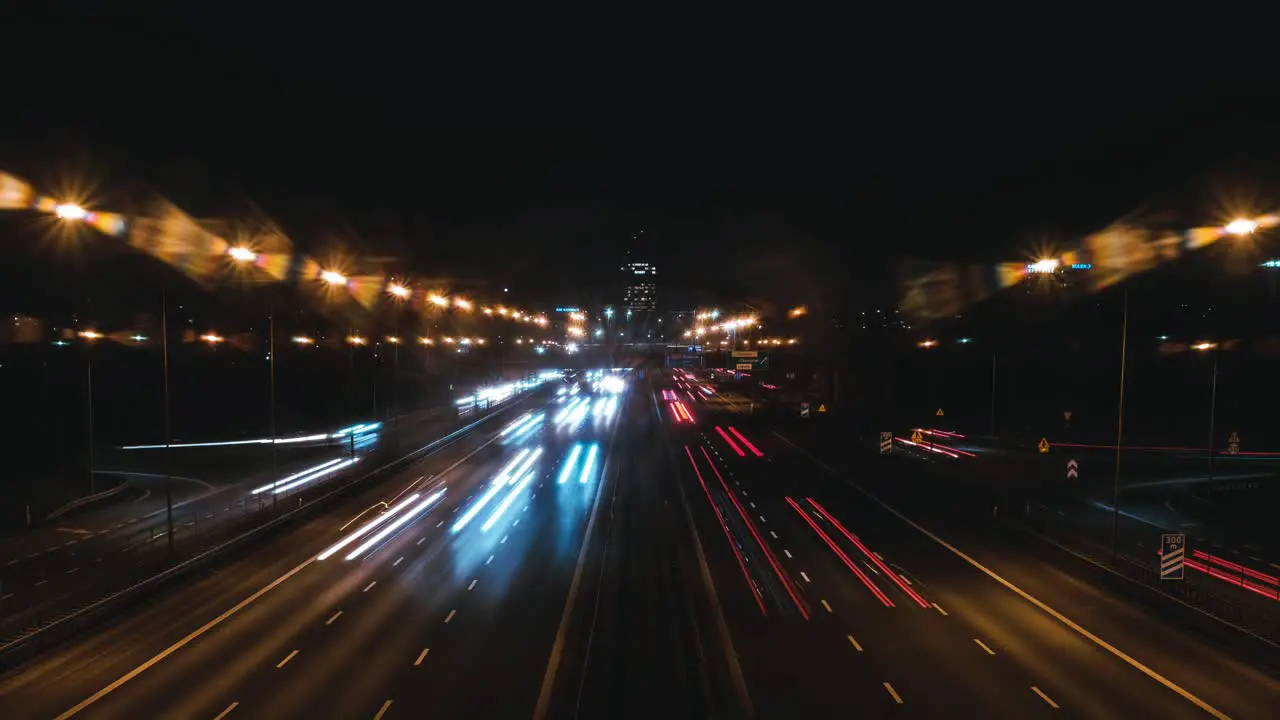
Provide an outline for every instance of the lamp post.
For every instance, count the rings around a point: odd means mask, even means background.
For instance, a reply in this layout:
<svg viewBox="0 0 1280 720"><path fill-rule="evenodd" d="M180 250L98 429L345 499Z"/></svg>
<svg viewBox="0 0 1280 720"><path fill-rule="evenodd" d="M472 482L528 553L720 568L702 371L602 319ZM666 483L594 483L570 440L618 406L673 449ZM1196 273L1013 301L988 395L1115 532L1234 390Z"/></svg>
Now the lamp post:
<svg viewBox="0 0 1280 720"><path fill-rule="evenodd" d="M1129 306L1128 299L1128 290L1127 285L1124 290L1123 305L1122 333L1118 406L1117 413L1117 426L1113 482L1112 503L1111 552L1114 559L1117 554L1118 546L1119 504L1119 487L1124 411L1126 367L1127 361L1127 331Z"/></svg>
<svg viewBox="0 0 1280 720"><path fill-rule="evenodd" d="M1218 368L1218 353L1212 353L1211 396L1209 423L1208 452L1208 483L1212 483L1214 475L1215 447L1216 391ZM1201 342L1191 347L1200 352L1208 352L1217 350L1218 344L1211 342Z"/></svg>
<svg viewBox="0 0 1280 720"><path fill-rule="evenodd" d="M269 430L272 477L277 477L278 471L276 384L276 362L274 320L274 298L268 298L268 353L269 375ZM252 263L257 260L258 254L248 246L238 245L229 249L227 253L231 260L238 264ZM276 509L278 494L272 492L272 509Z"/></svg>
<svg viewBox="0 0 1280 720"><path fill-rule="evenodd" d="M95 476L95 433L93 389L92 348L95 341L102 338L102 334L92 330L87 330L79 333L80 337L86 341L86 370L87 392L87 424L88 436L87 467L89 494L93 495L96 489Z"/></svg>

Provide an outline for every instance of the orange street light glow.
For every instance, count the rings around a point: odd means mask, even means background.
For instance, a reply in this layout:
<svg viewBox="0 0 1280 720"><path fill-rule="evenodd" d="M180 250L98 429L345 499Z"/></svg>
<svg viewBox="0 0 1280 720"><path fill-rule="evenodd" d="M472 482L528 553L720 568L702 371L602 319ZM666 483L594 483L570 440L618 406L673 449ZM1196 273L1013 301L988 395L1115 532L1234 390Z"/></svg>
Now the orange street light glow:
<svg viewBox="0 0 1280 720"><path fill-rule="evenodd" d="M469 301L465 299L461 298L455 298L454 303L457 307L463 310L469 311L473 309L473 304Z"/></svg>
<svg viewBox="0 0 1280 720"><path fill-rule="evenodd" d="M354 335L348 337L347 340L351 345L363 345L367 343L366 339L360 336Z"/></svg>
<svg viewBox="0 0 1280 720"><path fill-rule="evenodd" d="M212 332L200 336L200 340L210 344L215 344L223 342L226 339Z"/></svg>
<svg viewBox="0 0 1280 720"><path fill-rule="evenodd" d="M88 212L84 207L74 203L60 203L54 207L54 213L58 218L69 221L81 221L87 218Z"/></svg>
<svg viewBox="0 0 1280 720"><path fill-rule="evenodd" d="M397 283L391 283L388 288L388 293L398 298L403 299L407 298L412 292L406 287Z"/></svg>
<svg viewBox="0 0 1280 720"><path fill-rule="evenodd" d="M428 297L429 302L441 307L447 307L449 303L448 299L438 294L433 294Z"/></svg>
<svg viewBox="0 0 1280 720"><path fill-rule="evenodd" d="M312 338L305 336L294 336L291 341L297 344L312 344L315 342Z"/></svg>
<svg viewBox="0 0 1280 720"><path fill-rule="evenodd" d="M347 279L343 274L331 270L321 272L320 278L322 281L330 285L344 285L347 283Z"/></svg>
<svg viewBox="0 0 1280 720"><path fill-rule="evenodd" d="M104 336L101 333L91 330L80 331L79 336L87 340L93 340L100 339Z"/></svg>
<svg viewBox="0 0 1280 720"><path fill-rule="evenodd" d="M246 246L233 246L228 251L228 255L234 260L238 262L249 262L253 261L257 258L257 254Z"/></svg>

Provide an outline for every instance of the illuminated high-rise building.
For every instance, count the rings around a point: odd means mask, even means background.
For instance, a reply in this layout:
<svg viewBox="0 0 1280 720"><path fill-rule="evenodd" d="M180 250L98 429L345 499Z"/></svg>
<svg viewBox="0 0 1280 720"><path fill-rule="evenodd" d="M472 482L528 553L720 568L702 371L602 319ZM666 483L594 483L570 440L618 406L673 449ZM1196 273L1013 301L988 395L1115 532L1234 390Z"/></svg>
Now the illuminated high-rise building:
<svg viewBox="0 0 1280 720"><path fill-rule="evenodd" d="M652 312L656 309L657 301L657 282L656 277L658 273L656 266L647 262L636 260L630 251L622 268L624 289L623 306L632 313Z"/></svg>

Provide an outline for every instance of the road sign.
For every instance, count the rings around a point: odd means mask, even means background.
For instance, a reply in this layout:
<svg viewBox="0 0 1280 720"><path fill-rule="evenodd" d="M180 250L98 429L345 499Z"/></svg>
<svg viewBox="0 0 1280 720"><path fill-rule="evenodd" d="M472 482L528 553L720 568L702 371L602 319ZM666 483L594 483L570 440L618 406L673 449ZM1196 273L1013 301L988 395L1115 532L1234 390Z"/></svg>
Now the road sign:
<svg viewBox="0 0 1280 720"><path fill-rule="evenodd" d="M1063 415L1065 421L1069 422L1072 416L1072 411L1065 411L1064 410Z"/></svg>
<svg viewBox="0 0 1280 720"><path fill-rule="evenodd" d="M1178 533L1176 534L1162 534L1160 576L1162 580L1184 580L1185 566L1185 534Z"/></svg>
<svg viewBox="0 0 1280 720"><path fill-rule="evenodd" d="M818 408L818 412L821 413L826 413L827 411L825 404L820 404Z"/></svg>
<svg viewBox="0 0 1280 720"><path fill-rule="evenodd" d="M1227 450L1226 451L1228 455L1237 455L1239 451L1240 438L1238 432L1233 431L1228 438Z"/></svg>
<svg viewBox="0 0 1280 720"><path fill-rule="evenodd" d="M1038 449L1039 453L1043 454L1047 454L1050 449L1050 445L1046 438L1042 438L1038 445Z"/></svg>
<svg viewBox="0 0 1280 720"><path fill-rule="evenodd" d="M758 351L731 351L731 357L736 358L757 358L759 354Z"/></svg>
<svg viewBox="0 0 1280 720"><path fill-rule="evenodd" d="M800 417L809 417L810 413L810 406L808 402L801 402L800 405Z"/></svg>
<svg viewBox="0 0 1280 720"><path fill-rule="evenodd" d="M891 454L893 446L893 436L891 432L880 432L880 439L879 450L880 454Z"/></svg>
<svg viewBox="0 0 1280 720"><path fill-rule="evenodd" d="M943 417L944 413L942 408L938 408L938 409L935 414L938 417Z"/></svg>
<svg viewBox="0 0 1280 720"><path fill-rule="evenodd" d="M918 429L914 429L912 433L911 439L913 443L917 443L918 444L923 442L923 437L921 431Z"/></svg>
<svg viewBox="0 0 1280 720"><path fill-rule="evenodd" d="M1074 459L1068 459L1066 470L1066 475L1067 479L1072 480L1078 479L1078 462Z"/></svg>

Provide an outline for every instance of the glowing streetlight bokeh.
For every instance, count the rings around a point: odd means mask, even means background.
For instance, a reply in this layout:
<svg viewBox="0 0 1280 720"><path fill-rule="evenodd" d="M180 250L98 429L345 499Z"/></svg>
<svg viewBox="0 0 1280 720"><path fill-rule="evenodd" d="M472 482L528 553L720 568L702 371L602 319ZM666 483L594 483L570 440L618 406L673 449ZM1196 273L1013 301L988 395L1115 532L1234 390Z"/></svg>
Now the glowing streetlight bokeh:
<svg viewBox="0 0 1280 720"><path fill-rule="evenodd" d="M388 343L397 344L401 342L400 338L396 336L388 336L385 338Z"/></svg>
<svg viewBox="0 0 1280 720"><path fill-rule="evenodd" d="M1205 351L1213 349L1217 347L1217 343L1209 342L1201 342L1190 346L1194 349L1198 351Z"/></svg>
<svg viewBox="0 0 1280 720"><path fill-rule="evenodd" d="M1223 229L1226 233L1237 236L1243 236L1252 234L1258 229L1258 224L1255 220L1244 218L1238 218L1225 225Z"/></svg>
<svg viewBox="0 0 1280 720"><path fill-rule="evenodd" d="M251 262L257 259L257 254L252 250L244 246L233 246L228 251L228 256L233 260L237 262Z"/></svg>
<svg viewBox="0 0 1280 720"><path fill-rule="evenodd" d="M406 287L398 283L391 283L388 287L387 292L393 296L400 299L406 299L411 295L411 291Z"/></svg>
<svg viewBox="0 0 1280 720"><path fill-rule="evenodd" d="M928 348L936 346L939 343L935 340L931 339L927 339L918 343L918 346L924 348Z"/></svg>
<svg viewBox="0 0 1280 720"><path fill-rule="evenodd" d="M211 345L215 345L225 341L225 338L214 333L210 332L200 336L200 340L205 342Z"/></svg>
<svg viewBox="0 0 1280 720"><path fill-rule="evenodd" d="M82 221L86 219L88 215L88 211L83 207L74 203L59 203L54 208L54 213L58 218L68 221Z"/></svg>
<svg viewBox="0 0 1280 720"><path fill-rule="evenodd" d="M421 344L429 346L434 345L434 339L427 337L422 337L418 339Z"/></svg>
<svg viewBox="0 0 1280 720"><path fill-rule="evenodd" d="M340 273L330 270L321 272L320 279L324 282L332 286L347 285L347 278Z"/></svg>
<svg viewBox="0 0 1280 720"><path fill-rule="evenodd" d="M466 311L471 311L474 307L472 302L462 298L454 298L454 304L459 308Z"/></svg>
<svg viewBox="0 0 1280 720"><path fill-rule="evenodd" d="M449 307L449 300L443 296L438 294L431 294L428 298L429 302L440 307Z"/></svg>
<svg viewBox="0 0 1280 720"><path fill-rule="evenodd" d="M101 333L91 330L86 330L78 333L80 337L90 341L96 340L105 337Z"/></svg>
<svg viewBox="0 0 1280 720"><path fill-rule="evenodd" d="M295 344L304 345L311 345L315 342L312 338L305 336L292 336L292 340Z"/></svg>
<svg viewBox="0 0 1280 720"><path fill-rule="evenodd" d="M805 306L798 306L791 309L788 314L790 318L797 318L806 315L808 311Z"/></svg>
<svg viewBox="0 0 1280 720"><path fill-rule="evenodd" d="M364 345L368 342L366 339L360 336L356 335L352 335L347 338L347 342L352 345L361 346L359 345Z"/></svg>

